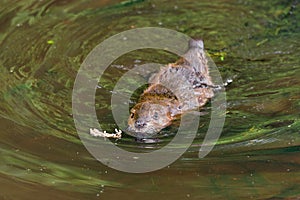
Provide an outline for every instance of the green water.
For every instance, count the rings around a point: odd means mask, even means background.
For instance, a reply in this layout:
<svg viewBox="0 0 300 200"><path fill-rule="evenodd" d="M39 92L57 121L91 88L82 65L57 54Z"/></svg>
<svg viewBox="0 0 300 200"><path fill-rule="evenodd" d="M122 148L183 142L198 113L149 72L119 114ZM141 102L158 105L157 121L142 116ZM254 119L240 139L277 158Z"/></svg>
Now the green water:
<svg viewBox="0 0 300 200"><path fill-rule="evenodd" d="M2 0L0 4L0 72L1 89L0 102L0 184L0 199L103 199L290 199L300 198L300 78L300 5L297 0L287 1L276 0L260 1L223 0L209 1L131 1L123 2L115 0L105 1L29 1L12 1ZM228 105L225 126L218 144L206 158L199 160L197 156L199 147L207 129L210 115L205 115L201 119L198 135L191 147L178 161L161 170L145 174L128 174L111 169L103 165L90 155L80 141L73 123L71 106L72 88L78 70L85 57L95 46L110 36L129 29L149 26L162 27L179 31L192 37L204 39L206 48L218 67L224 80L233 78L233 83L226 88ZM176 61L176 56L160 51L144 50L130 53L121 57L107 71L96 94L96 107L99 120L105 128L112 131L115 126L110 107L111 91L119 77L135 65L151 62L167 63ZM173 138L168 137L158 144L139 144L126 135L124 138L114 142L120 147L137 152L141 152L158 149Z"/></svg>

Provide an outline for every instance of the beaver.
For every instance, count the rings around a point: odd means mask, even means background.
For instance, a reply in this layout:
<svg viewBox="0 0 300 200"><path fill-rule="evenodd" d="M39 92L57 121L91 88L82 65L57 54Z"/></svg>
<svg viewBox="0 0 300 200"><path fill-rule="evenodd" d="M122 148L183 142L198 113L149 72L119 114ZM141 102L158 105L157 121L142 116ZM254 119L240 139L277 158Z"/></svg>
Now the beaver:
<svg viewBox="0 0 300 200"><path fill-rule="evenodd" d="M140 97L137 104L130 110L130 115L128 118L127 134L140 138L149 138L155 136L164 128L170 125L175 119L179 119L182 114L199 108L205 105L208 100L214 96L213 84L210 78L207 58L205 57L204 44L202 40L189 40L189 50L177 62L169 64L161 69L158 73L154 74L149 80L150 84L148 88L146 88Z"/></svg>

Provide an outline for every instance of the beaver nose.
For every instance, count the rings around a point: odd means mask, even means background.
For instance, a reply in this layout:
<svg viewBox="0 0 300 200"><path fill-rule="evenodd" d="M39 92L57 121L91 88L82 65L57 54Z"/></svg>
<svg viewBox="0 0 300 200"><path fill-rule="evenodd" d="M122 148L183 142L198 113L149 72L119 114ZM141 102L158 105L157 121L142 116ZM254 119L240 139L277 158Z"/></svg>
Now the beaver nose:
<svg viewBox="0 0 300 200"><path fill-rule="evenodd" d="M138 119L137 121L136 119L135 126L137 128L141 128L145 126L147 124L142 120Z"/></svg>

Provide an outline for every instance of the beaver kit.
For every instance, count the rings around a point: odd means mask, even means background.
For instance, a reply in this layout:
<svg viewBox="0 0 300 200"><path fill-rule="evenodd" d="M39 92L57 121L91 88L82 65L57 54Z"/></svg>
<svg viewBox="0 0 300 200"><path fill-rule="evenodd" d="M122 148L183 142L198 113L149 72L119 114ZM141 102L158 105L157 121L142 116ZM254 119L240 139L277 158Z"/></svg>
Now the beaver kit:
<svg viewBox="0 0 300 200"><path fill-rule="evenodd" d="M127 133L138 138L148 138L153 137L163 129L170 125L174 120L179 118L183 114L189 111L195 110L205 105L208 100L213 97L213 85L209 74L208 63L204 50L204 45L202 40L191 40L189 43L189 48L182 58L175 63L169 64L163 68L149 79L150 84L148 88L144 90L137 103L130 111L130 115L128 119L128 124Z"/></svg>

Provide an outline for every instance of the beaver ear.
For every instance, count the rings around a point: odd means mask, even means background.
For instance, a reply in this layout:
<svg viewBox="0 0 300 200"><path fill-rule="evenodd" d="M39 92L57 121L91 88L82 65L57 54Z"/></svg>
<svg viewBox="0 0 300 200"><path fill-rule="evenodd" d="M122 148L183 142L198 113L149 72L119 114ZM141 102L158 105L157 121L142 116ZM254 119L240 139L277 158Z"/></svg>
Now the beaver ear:
<svg viewBox="0 0 300 200"><path fill-rule="evenodd" d="M180 112L180 108L179 110L178 107L175 107L169 106L169 112L172 119L177 118L174 116L178 116L176 115L180 114L181 110Z"/></svg>
<svg viewBox="0 0 300 200"><path fill-rule="evenodd" d="M130 112L135 113L136 111L136 109L132 108L130 111Z"/></svg>

